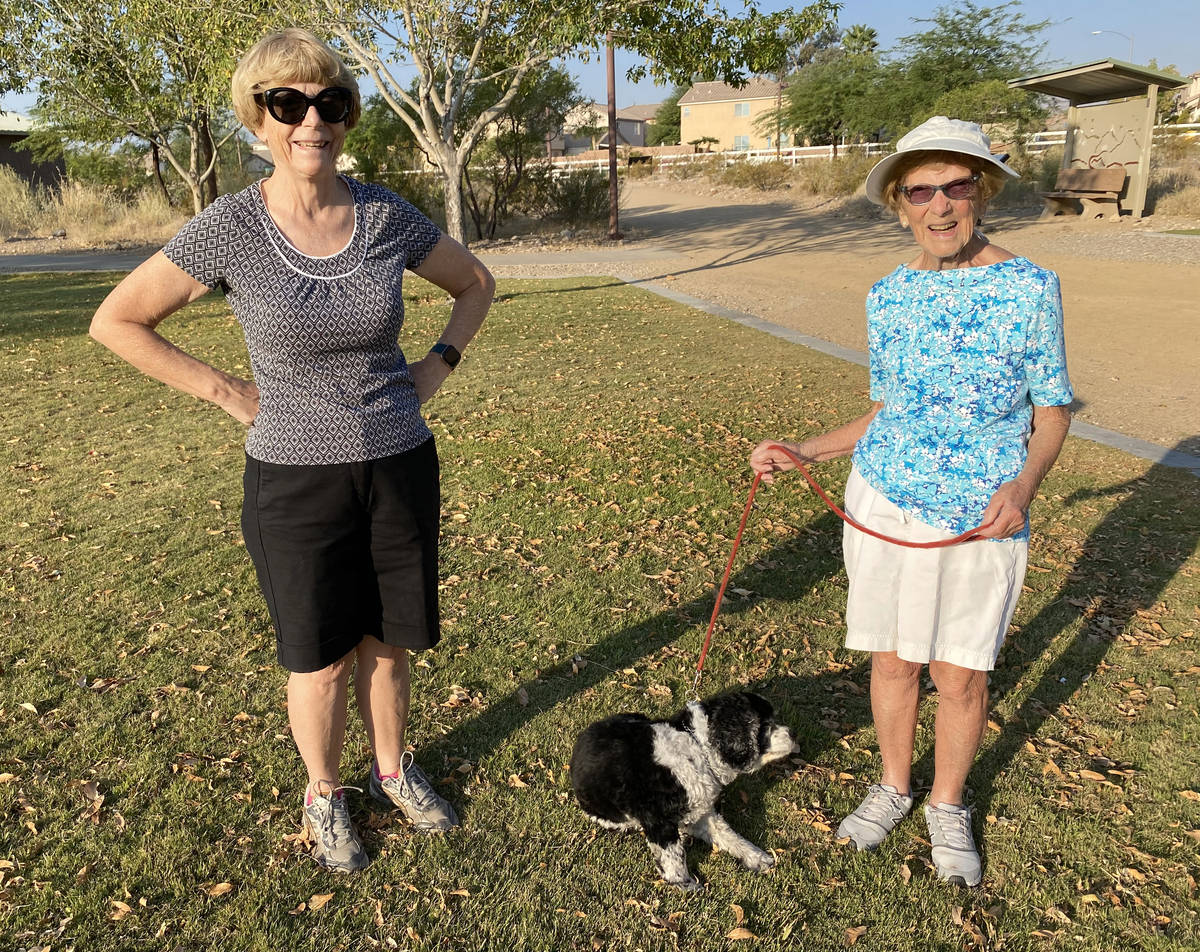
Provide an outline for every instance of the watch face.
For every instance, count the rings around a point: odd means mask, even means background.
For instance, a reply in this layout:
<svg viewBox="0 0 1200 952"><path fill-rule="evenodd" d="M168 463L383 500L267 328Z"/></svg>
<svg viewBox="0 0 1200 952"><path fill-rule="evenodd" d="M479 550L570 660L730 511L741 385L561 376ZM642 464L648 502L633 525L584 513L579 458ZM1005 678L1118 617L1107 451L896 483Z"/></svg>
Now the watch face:
<svg viewBox="0 0 1200 952"><path fill-rule="evenodd" d="M430 351L436 353L443 359L448 366L452 368L456 367L461 359L461 355L457 348L449 344L437 344Z"/></svg>

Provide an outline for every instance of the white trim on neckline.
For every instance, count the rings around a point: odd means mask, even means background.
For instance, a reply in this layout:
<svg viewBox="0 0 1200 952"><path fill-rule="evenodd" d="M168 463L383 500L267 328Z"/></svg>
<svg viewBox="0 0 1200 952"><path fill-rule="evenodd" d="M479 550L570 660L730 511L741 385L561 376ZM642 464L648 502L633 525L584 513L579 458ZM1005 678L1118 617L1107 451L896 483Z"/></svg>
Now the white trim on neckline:
<svg viewBox="0 0 1200 952"><path fill-rule="evenodd" d="M359 271L365 262L368 244L365 232L365 223L360 218L360 204L358 196L348 180L339 174L338 179L345 184L351 196L354 215L354 229L346 244L339 250L329 255L322 256L310 255L297 248L291 243L270 214L262 189L262 180L256 183L258 196L264 220L263 225L264 232L278 258L292 271L308 279L324 281L339 280L350 276ZM362 253L357 262L348 270L338 274L330 275L313 274L302 269L290 261L279 242L299 256L314 262L329 261L348 252L359 237L360 227L363 231Z"/></svg>

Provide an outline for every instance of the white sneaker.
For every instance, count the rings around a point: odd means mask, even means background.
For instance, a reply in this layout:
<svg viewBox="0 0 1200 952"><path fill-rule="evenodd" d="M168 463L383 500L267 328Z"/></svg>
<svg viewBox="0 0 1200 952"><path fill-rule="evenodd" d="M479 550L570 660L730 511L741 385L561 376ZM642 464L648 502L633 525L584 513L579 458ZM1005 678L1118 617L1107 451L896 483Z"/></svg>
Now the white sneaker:
<svg viewBox="0 0 1200 952"><path fill-rule="evenodd" d="M913 806L912 795L901 794L895 787L883 784L874 784L869 787L868 795L856 809L841 822L835 835L839 839L850 837L860 851L873 849L880 845L887 836L910 812Z"/></svg>
<svg viewBox="0 0 1200 952"><path fill-rule="evenodd" d="M971 887L979 885L982 879L981 859L974 842L971 827L972 809L966 806L943 803L924 807L924 812L932 846L932 857L939 879L952 884Z"/></svg>
<svg viewBox="0 0 1200 952"><path fill-rule="evenodd" d="M333 871L347 873L359 870L367 866L370 860L352 823L344 796L346 790L359 788L330 785L329 793L324 795L314 794L311 800L304 805L305 826L312 841L311 855L322 866Z"/></svg>
<svg viewBox="0 0 1200 952"><path fill-rule="evenodd" d="M380 801L399 808L412 823L415 829L424 832L443 832L458 825L458 818L452 806L435 792L426 775L414 762L411 752L405 751L402 755L399 777L379 777L377 763L370 768L367 782L370 794Z"/></svg>

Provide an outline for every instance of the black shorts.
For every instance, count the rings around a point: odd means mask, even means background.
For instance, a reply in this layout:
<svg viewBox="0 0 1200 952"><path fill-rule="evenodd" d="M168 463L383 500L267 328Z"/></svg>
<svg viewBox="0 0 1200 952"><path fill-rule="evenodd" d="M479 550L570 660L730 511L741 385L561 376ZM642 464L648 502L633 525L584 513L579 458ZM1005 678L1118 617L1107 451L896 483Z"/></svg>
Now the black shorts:
<svg viewBox="0 0 1200 952"><path fill-rule="evenodd" d="M293 672L318 671L345 656L368 634L390 645L414 649L433 647L440 637L438 606L439 465L433 438L411 451L366 462L325 465L282 465L246 458L242 528L276 631L280 665Z"/></svg>

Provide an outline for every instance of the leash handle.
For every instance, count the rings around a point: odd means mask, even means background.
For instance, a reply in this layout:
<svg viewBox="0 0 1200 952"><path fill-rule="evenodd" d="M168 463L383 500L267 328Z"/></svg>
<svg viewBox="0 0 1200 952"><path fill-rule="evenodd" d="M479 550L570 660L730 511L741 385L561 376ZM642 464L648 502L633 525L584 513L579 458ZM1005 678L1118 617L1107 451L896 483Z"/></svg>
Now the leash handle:
<svg viewBox="0 0 1200 952"><path fill-rule="evenodd" d="M915 542L894 538L870 529L851 517L835 504L811 475L804 463L794 454L779 444L770 444L768 448L780 451L795 465L827 507L849 525L866 534L898 546L921 549L940 548L985 538L979 534L992 524L987 523L948 539L925 542ZM736 533L731 551L718 592L697 665L693 686L693 698L699 698L698 690L703 668L709 649L714 628L743 534L762 477L762 473L756 473L752 482L745 507Z"/></svg>

